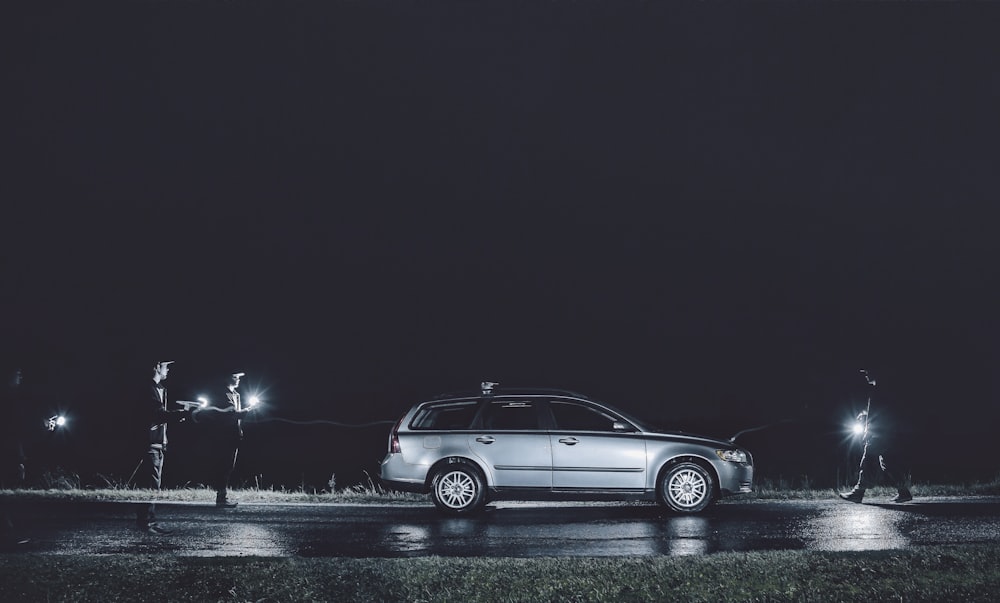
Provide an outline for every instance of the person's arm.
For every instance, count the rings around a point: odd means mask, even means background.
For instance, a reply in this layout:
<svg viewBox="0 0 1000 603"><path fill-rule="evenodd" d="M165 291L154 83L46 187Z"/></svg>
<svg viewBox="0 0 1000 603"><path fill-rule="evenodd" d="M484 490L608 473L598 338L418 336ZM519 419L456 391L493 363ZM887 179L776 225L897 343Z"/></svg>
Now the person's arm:
<svg viewBox="0 0 1000 603"><path fill-rule="evenodd" d="M177 410L168 410L164 409L157 392L153 387L148 409L150 418L150 427L166 423L173 424L182 422L192 415L187 409Z"/></svg>

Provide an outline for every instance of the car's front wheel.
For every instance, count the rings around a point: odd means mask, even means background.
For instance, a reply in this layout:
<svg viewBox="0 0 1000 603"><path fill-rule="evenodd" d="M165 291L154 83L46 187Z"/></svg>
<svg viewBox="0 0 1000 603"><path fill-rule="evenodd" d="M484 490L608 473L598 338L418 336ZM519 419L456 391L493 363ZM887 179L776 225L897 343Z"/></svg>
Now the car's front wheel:
<svg viewBox="0 0 1000 603"><path fill-rule="evenodd" d="M689 462L682 462L668 469L661 478L659 486L659 497L662 503L675 511L685 513L695 513L704 509L711 503L714 493L714 483L710 472L698 464Z"/></svg>
<svg viewBox="0 0 1000 603"><path fill-rule="evenodd" d="M470 514L479 510L485 503L485 490L484 481L479 472L474 468L465 464L456 463L443 467L436 473L431 485L431 493L434 503L438 509L453 514Z"/></svg>

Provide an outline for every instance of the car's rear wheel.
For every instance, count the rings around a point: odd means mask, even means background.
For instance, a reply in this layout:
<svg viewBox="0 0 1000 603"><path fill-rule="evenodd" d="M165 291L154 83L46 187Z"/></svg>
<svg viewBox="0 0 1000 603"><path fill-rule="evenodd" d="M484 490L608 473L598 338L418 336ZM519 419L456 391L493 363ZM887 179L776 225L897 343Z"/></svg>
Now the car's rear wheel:
<svg viewBox="0 0 1000 603"><path fill-rule="evenodd" d="M451 514L470 514L479 510L485 503L485 490L484 481L478 470L466 464L457 463L442 467L435 475L432 481L431 492L432 498L437 508Z"/></svg>
<svg viewBox="0 0 1000 603"><path fill-rule="evenodd" d="M659 486L659 497L662 503L675 511L685 513L696 513L706 508L712 501L714 494L714 482L711 473L700 465L690 462L682 462L668 469L661 478Z"/></svg>

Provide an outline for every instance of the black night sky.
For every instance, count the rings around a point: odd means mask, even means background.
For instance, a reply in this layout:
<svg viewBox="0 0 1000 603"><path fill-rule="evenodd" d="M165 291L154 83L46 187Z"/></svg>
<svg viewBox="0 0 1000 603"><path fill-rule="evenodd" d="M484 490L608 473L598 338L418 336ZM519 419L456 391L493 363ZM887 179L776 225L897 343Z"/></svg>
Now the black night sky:
<svg viewBox="0 0 1000 603"><path fill-rule="evenodd" d="M579 390L662 424L727 436L740 428L793 419L791 425L747 438L763 475L827 470L827 442L859 401L860 367L876 374L884 402L907 420L921 449L913 475L996 476L996 455L986 455L998 418L998 141L1000 137L1000 8L977 3L832 3L273 1L235 2L153 0L115 3L21 2L3 26L4 132L0 343L4 367L23 363L39 415L58 407L74 418L60 453L77 461L79 472L126 473L134 463L118 450L119 413L159 359L176 360L169 383L173 397L190 399L243 369L251 386L266 389L265 417L352 422L395 420L415 401L441 392L476 388L481 380ZM249 425L240 472L275 476L376 470L389 426L352 429L262 422ZM181 429L167 483L197 479L179 460L195 458L197 434Z"/></svg>

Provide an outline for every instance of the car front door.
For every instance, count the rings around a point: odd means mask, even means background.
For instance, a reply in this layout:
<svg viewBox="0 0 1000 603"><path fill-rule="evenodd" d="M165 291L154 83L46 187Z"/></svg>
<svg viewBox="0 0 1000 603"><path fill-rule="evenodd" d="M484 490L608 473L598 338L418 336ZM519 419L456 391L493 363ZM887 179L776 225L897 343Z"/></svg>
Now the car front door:
<svg viewBox="0 0 1000 603"><path fill-rule="evenodd" d="M472 452L481 459L483 463L492 474L494 486L500 488L552 488L552 457L549 433L540 427L540 413L537 401L529 399L497 399L488 403L482 410L479 418L473 426L474 431L469 437L469 446Z"/></svg>
<svg viewBox="0 0 1000 603"><path fill-rule="evenodd" d="M626 423L603 409L573 401L551 400L549 405L554 423L550 436L553 461L553 490L642 490L646 483L646 442Z"/></svg>

